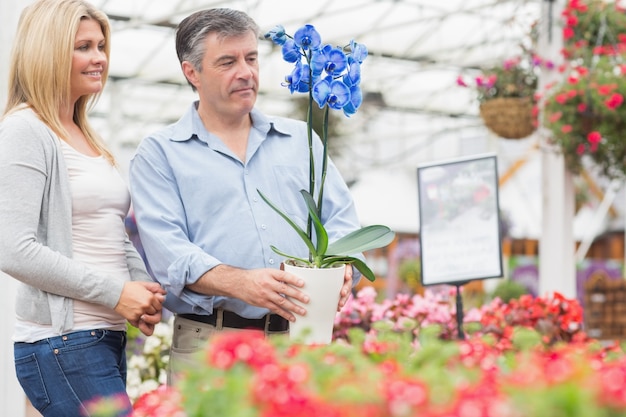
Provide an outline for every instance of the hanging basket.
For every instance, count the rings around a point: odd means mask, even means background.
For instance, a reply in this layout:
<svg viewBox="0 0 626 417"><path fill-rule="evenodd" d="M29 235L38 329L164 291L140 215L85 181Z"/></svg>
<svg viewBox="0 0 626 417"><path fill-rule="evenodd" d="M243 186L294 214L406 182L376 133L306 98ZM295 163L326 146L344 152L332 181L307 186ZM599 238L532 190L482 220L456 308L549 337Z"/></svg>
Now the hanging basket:
<svg viewBox="0 0 626 417"><path fill-rule="evenodd" d="M503 138L510 139L519 139L527 137L535 131L536 127L533 121L532 109L533 105L529 98L494 98L483 102L480 106L480 114L486 126L497 135Z"/></svg>

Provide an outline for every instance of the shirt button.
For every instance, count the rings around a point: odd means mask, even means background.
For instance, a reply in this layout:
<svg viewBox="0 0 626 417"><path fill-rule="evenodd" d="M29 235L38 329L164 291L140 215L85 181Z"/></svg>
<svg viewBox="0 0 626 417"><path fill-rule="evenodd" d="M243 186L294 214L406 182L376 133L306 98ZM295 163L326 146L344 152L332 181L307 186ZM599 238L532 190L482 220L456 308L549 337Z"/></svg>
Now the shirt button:
<svg viewBox="0 0 626 417"><path fill-rule="evenodd" d="M269 259L269 264L273 265L274 263L274 259Z"/></svg>
<svg viewBox="0 0 626 417"><path fill-rule="evenodd" d="M264 224L260 226L262 227L261 228L264 230L268 229L266 228L268 227Z"/></svg>
<svg viewBox="0 0 626 417"><path fill-rule="evenodd" d="M258 198L254 197L253 200L254 202L258 202Z"/></svg>

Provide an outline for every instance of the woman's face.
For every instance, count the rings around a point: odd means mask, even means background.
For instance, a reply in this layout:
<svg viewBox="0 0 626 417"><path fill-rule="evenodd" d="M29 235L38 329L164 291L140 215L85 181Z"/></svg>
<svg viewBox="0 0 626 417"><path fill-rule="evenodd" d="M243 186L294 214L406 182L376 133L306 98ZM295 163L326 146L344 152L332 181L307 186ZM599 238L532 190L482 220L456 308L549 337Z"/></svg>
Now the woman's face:
<svg viewBox="0 0 626 417"><path fill-rule="evenodd" d="M98 93L102 90L103 84L102 75L107 65L107 58L105 54L105 39L100 25L96 20L90 19L81 20L75 39L72 61L71 80L71 90L72 98L74 102L82 96L90 94Z"/></svg>

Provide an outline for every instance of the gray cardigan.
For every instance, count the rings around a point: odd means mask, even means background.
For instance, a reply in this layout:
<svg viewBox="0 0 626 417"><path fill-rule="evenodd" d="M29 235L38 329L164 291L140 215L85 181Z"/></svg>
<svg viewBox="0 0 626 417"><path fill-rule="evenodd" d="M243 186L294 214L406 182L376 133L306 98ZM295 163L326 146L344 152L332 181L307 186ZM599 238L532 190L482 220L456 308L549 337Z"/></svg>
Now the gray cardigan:
<svg viewBox="0 0 626 417"><path fill-rule="evenodd" d="M73 299L80 299L114 308L118 302L124 285L122 278L107 275L72 260L72 212L69 179L58 136L50 129L29 109L22 109L7 116L0 123L0 270L20 281L16 302L16 314L24 319L45 325L52 325L54 333L61 334L73 328ZM127 262L132 280L150 281L150 277L141 258L127 236L125 244Z"/></svg>

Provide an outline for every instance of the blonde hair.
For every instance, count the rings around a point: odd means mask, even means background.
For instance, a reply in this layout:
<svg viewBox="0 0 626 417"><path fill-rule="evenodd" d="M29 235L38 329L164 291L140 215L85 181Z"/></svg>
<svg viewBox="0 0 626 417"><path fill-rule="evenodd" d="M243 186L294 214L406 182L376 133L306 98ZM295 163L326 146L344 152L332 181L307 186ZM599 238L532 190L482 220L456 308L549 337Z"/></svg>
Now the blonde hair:
<svg viewBox="0 0 626 417"><path fill-rule="evenodd" d="M26 105L34 110L42 121L62 138L70 137L60 121L60 109L71 104L71 68L75 39L81 20L92 19L99 23L105 39L104 50L108 62L110 55L110 25L106 15L87 2L80 0L39 0L24 9L20 17L13 47L9 71L9 83L7 103L4 115L8 114ZM87 114L99 97L100 93L81 96L74 105L73 119L84 134L91 145L114 164L113 156L88 121ZM102 75L104 88L108 74L108 64Z"/></svg>

